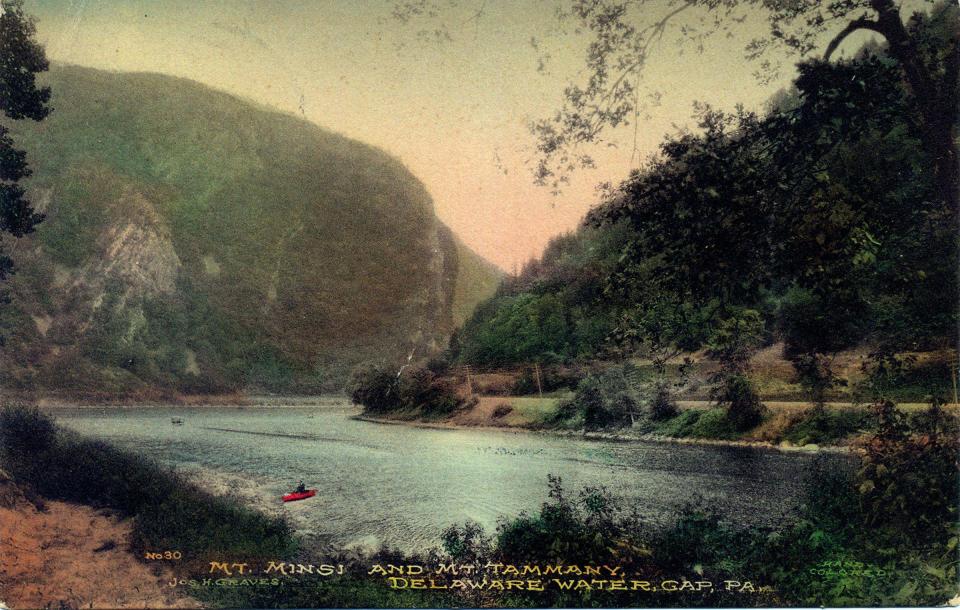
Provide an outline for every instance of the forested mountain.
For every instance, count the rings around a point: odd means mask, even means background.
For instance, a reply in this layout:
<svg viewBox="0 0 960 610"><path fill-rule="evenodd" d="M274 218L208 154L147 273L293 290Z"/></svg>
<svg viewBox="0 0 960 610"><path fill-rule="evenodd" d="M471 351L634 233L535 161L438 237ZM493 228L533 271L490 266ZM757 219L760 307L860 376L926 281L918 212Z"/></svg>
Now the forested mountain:
<svg viewBox="0 0 960 610"><path fill-rule="evenodd" d="M18 270L8 287L11 303L2 309L4 344L1 361L4 388L83 392L93 387L104 393L201 392L247 389L302 391L339 388L352 366L363 359L425 354L445 344L450 332L495 285L500 273L467 248L435 217L431 199L422 184L397 160L376 149L301 120L182 79L152 74L113 73L60 65L43 78L53 91L52 112L43 123L19 122L10 125L12 137L25 149L34 174L26 183L37 210L47 216L35 233L10 245Z"/></svg>
<svg viewBox="0 0 960 610"><path fill-rule="evenodd" d="M734 385L745 379L750 356L761 345L783 340L785 352L815 399L835 382L829 365L832 354L858 346L872 353L875 370L900 366L899 353L953 346L957 321L957 211L938 183L925 139L925 122L896 62L879 46L871 45L846 62L802 62L792 89L777 95L767 111L723 113L702 105L695 108L699 128L667 138L656 155L619 185L585 220L576 233L555 239L542 258L503 283L496 297L480 306L451 344L453 355L462 362L481 364L568 360L634 353L657 359L679 352L704 349L722 364L721 380ZM919 53L934 74L951 74L944 41L956 37L956 8L944 6L911 22L912 35L925 42Z"/></svg>

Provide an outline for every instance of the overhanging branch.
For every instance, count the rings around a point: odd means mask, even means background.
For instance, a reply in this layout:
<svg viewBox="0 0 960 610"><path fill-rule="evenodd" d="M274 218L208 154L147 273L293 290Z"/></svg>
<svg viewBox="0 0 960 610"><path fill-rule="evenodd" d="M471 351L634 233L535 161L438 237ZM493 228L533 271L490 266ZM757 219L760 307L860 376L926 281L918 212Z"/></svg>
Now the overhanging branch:
<svg viewBox="0 0 960 610"><path fill-rule="evenodd" d="M824 53L824 59L828 62L833 53L846 37L858 30L864 29L884 34L878 22L868 19L865 15L851 22L831 40Z"/></svg>

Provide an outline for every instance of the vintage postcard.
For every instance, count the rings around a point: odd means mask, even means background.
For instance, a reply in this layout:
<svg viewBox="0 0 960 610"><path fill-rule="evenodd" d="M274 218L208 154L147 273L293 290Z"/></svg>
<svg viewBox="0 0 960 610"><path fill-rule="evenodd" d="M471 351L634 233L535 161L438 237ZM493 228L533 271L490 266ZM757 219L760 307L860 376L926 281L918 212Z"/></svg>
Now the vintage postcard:
<svg viewBox="0 0 960 610"><path fill-rule="evenodd" d="M162 608L877 607L960 605L958 351L960 7L946 0L0 0L0 609Z"/></svg>

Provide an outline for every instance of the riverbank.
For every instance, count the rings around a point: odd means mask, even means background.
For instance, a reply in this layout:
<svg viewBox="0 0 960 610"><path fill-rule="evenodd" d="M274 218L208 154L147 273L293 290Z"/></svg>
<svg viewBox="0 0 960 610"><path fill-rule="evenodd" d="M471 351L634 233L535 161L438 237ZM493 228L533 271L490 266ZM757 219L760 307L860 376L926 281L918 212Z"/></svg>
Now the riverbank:
<svg viewBox="0 0 960 610"><path fill-rule="evenodd" d="M111 415L137 442L112 445L60 428L53 443L41 441L50 434L47 418L9 412L0 424L8 462L19 466L18 477L47 498L64 498L133 515L138 550L181 549L184 558L173 567L182 578L202 580L212 561L247 561L255 568L248 586L183 587L210 607L581 607L598 598L553 588L530 593L487 591L480 597L449 591L395 589L369 571L373 565L427 565L457 561L499 565L608 564L662 582L696 574L705 581L748 580L767 589L769 597L721 591L707 596L603 590L604 606L845 605L844 599L868 605L889 605L906 583L923 581L922 600L940 603L952 595L938 513L927 517L956 473L941 464L949 453L905 439L897 445L874 443L865 448L895 479L880 484L898 484L922 528L939 546L909 539L894 526L887 535L877 530L858 493L871 473L854 469L839 457L749 451L536 438L521 429L495 435L406 429L384 430L347 419L351 411L323 409L315 414L284 412L280 430L315 425L315 431L342 430L314 444L291 439L289 446L276 447L279 437L248 433L273 431L277 417L268 413L222 411L220 417L237 418L212 435L200 424L171 428L161 416L116 410ZM870 557L894 547L903 559L881 566L891 577L858 584L852 598L840 598L833 585L811 572L834 556ZM207 470L155 469L141 457L171 444L166 436L150 445L155 430L175 431L177 463L191 464L220 450L226 457L219 477ZM309 474L310 484L326 491L317 501L283 504L269 480L294 480L293 475ZM345 566L343 576L328 579L314 575L267 575L264 570L269 560ZM937 476L937 486L898 475L894 467L919 450L911 464ZM359 536L374 538L369 551L344 553ZM414 549L395 549L396 535L419 541ZM96 431L110 435L107 416L93 416ZM261 470L248 455L266 455L272 466ZM262 527L282 516L288 528ZM301 525L315 525L314 536L303 536ZM896 525L911 519L899 513L889 520ZM482 511L498 514L496 525ZM937 574L921 569L932 564ZM169 454L153 453L168 462Z"/></svg>
<svg viewBox="0 0 960 610"><path fill-rule="evenodd" d="M543 434L555 436L619 442L638 442L731 447L744 447L786 451L848 453L854 450L852 444L820 446L812 443L798 446L788 442L776 444L766 441L714 439L705 438L675 437L653 434L633 434L627 431L583 431L537 428L530 428L519 426L472 425L446 421L428 421L405 419L394 419L361 415L352 416L351 419L384 425L408 426L427 429L454 430L464 429L513 433L518 434Z"/></svg>
<svg viewBox="0 0 960 610"><path fill-rule="evenodd" d="M4 554L0 566L0 604L13 608L69 607L76 608L200 608L199 602L168 586L174 574L168 566L144 563L131 549L133 522L112 512L69 502L29 500L4 472L0 470L0 548Z"/></svg>
<svg viewBox="0 0 960 610"><path fill-rule="evenodd" d="M181 396L166 400L153 399L143 400L113 397L100 400L85 398L55 396L11 397L6 395L6 404L16 404L33 405L45 410L84 408L101 408L105 407L116 408L131 407L142 408L201 407L272 408L291 408L321 406L339 406L347 397L341 394L333 394L314 396L301 396L267 395L234 393L234 394L200 395Z"/></svg>
<svg viewBox="0 0 960 610"><path fill-rule="evenodd" d="M823 414L816 414L807 402L766 401L767 412L762 422L750 430L733 434L728 428L708 426L695 427L699 420L719 419L724 412L707 401L682 401L678 403L679 414L661 422L640 421L627 428L589 431L582 429L571 429L556 424L554 416L565 397L560 396L540 397L482 396L465 408L441 418L423 416L414 410L386 415L359 414L355 419L382 424L406 425L440 429L471 429L539 433L620 442L646 442L764 448L785 451L816 451L849 452L863 437L872 433L873 419L869 406L835 402L827 403ZM905 403L897 406L908 418L916 417L930 407L921 403ZM960 420L960 409L955 405L947 405L942 411L955 421Z"/></svg>

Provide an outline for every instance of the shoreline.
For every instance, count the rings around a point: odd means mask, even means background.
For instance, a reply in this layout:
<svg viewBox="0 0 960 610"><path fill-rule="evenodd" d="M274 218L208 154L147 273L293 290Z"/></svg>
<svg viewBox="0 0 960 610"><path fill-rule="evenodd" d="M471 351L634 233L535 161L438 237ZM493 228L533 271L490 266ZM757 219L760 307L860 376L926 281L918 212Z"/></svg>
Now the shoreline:
<svg viewBox="0 0 960 610"><path fill-rule="evenodd" d="M349 397L343 394L309 395L271 395L219 394L217 395L198 395L180 396L162 399L110 398L43 396L39 397L4 396L5 401L32 404L39 408L52 410L72 408L88 409L93 408L186 408L194 407L261 408L269 409L332 406L340 406L343 401L349 401Z"/></svg>
<svg viewBox="0 0 960 610"><path fill-rule="evenodd" d="M349 419L384 425L402 425L429 429L446 430L471 430L501 432L507 432L515 434L540 434L561 437L629 443L638 442L667 444L701 445L748 448L781 451L779 452L851 454L856 453L856 449L848 445L817 445L809 444L803 446L776 444L765 441L755 441L716 439L685 437L673 437L650 434L639 435L619 432L584 432L571 430L537 429L514 426L464 425L451 422L431 422L416 420L404 420L374 417L358 414Z"/></svg>

